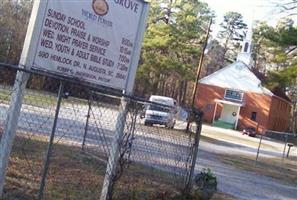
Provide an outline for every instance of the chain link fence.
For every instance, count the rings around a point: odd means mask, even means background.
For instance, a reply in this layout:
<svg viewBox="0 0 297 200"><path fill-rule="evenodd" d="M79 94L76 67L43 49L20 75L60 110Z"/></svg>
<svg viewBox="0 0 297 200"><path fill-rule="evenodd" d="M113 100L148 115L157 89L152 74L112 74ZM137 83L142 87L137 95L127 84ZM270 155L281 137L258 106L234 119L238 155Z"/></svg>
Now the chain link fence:
<svg viewBox="0 0 297 200"><path fill-rule="evenodd" d="M296 181L297 175L297 136L291 133L280 132L268 130L265 134L260 136L258 149L255 161L255 165L258 169L262 169L264 173L269 173L269 175L277 177L283 177L284 180L293 182Z"/></svg>
<svg viewBox="0 0 297 200"><path fill-rule="evenodd" d="M186 123L176 120L174 130L163 126L146 124L144 117L145 109L152 104L168 110L165 105L161 105L133 97L124 97L116 91L97 89L93 86L88 87L78 81L71 81L35 72L27 71L31 73L26 89L17 128L17 133L15 138L6 176L6 183L4 189L4 199L96 199L100 197L105 178L111 175L112 187L108 189L109 199L160 199L180 193L190 187L198 145L199 128L185 133ZM16 68L9 66L0 66L1 77L0 84L0 134L4 133L5 122L9 109L12 94L16 90L13 86ZM110 158L116 153L113 146L116 142L120 145L119 152L118 167L113 170L109 170ZM123 100L128 105L123 107ZM123 132L117 139L118 132ZM60 108L58 99L60 93ZM64 86L62 91L60 82Z"/></svg>

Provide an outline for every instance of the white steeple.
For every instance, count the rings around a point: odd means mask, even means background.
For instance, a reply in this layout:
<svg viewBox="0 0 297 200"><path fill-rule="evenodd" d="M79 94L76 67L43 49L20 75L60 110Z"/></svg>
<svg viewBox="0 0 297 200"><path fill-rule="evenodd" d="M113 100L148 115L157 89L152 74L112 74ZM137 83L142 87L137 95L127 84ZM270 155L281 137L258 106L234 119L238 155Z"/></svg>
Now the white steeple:
<svg viewBox="0 0 297 200"><path fill-rule="evenodd" d="M237 61L240 61L247 65L247 66L251 67L252 63L252 56L251 58L252 50L252 38L253 32L252 30L253 26L251 25L247 32L246 38L245 39L242 44L242 49L240 53L239 53L237 57Z"/></svg>

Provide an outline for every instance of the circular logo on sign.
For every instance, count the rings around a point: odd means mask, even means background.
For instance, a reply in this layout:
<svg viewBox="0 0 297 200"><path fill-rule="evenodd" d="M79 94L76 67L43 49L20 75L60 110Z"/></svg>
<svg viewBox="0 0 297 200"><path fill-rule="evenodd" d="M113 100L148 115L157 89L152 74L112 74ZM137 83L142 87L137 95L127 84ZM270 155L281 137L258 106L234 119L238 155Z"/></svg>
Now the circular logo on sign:
<svg viewBox="0 0 297 200"><path fill-rule="evenodd" d="M103 16L107 14L109 9L109 7L106 1L107 0L93 0L92 6L95 13L101 16Z"/></svg>
<svg viewBox="0 0 297 200"><path fill-rule="evenodd" d="M233 116L235 117L237 114L236 112L233 112L232 115Z"/></svg>

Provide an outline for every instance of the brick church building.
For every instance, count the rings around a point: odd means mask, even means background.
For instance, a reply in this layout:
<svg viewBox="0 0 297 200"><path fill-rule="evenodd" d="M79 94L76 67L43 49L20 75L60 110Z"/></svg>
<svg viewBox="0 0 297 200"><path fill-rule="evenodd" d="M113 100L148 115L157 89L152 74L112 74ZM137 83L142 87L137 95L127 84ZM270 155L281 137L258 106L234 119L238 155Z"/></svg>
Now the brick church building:
<svg viewBox="0 0 297 200"><path fill-rule="evenodd" d="M252 34L250 30L243 44L242 50L239 54L236 62L219 70L212 74L203 78L199 82L198 91L195 103L197 107L204 111L204 120L216 126L241 130L246 127L258 127L259 132L264 132L265 130L284 131L288 130L290 119L291 103L288 98L281 97L275 94L266 88L262 86L261 82L251 70L252 66L251 52Z"/></svg>

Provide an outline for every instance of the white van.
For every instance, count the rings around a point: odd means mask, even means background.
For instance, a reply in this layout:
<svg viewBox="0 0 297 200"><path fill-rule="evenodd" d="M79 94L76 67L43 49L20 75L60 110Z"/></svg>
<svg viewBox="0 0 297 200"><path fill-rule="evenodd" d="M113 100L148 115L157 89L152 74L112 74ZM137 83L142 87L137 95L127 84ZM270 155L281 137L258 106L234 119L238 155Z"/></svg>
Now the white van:
<svg viewBox="0 0 297 200"><path fill-rule="evenodd" d="M149 99L149 101L153 102L158 104L149 104L146 106L144 118L144 124L150 126L155 124L164 125L169 128L174 128L176 115L177 113L177 102L173 98L162 96L152 95ZM166 106L157 105L159 104L166 105Z"/></svg>

